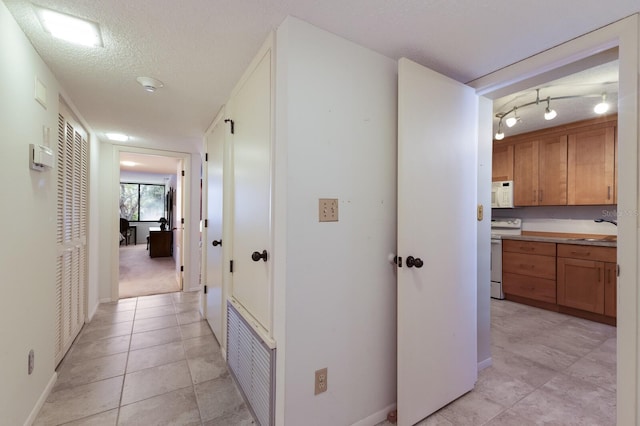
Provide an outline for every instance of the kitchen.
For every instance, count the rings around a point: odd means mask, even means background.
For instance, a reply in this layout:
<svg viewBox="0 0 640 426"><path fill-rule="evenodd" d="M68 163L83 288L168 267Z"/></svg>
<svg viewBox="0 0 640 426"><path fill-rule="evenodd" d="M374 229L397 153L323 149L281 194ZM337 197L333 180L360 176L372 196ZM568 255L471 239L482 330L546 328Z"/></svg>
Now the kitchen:
<svg viewBox="0 0 640 426"><path fill-rule="evenodd" d="M616 325L617 287L617 143L617 88L618 74L617 51L612 49L594 57L595 65L573 74L494 101L494 132L492 179L492 232L491 297L497 300L504 299L611 325Z"/></svg>

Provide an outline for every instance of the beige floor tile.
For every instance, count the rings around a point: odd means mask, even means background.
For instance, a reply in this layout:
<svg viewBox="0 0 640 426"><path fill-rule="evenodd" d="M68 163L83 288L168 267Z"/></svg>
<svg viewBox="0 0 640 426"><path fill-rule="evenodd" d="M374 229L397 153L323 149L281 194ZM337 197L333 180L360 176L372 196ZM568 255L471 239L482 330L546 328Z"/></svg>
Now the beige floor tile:
<svg viewBox="0 0 640 426"><path fill-rule="evenodd" d="M493 366L497 369L536 388L542 385L551 379L557 372L541 364L524 357L519 356L508 350L499 348L492 348L492 356Z"/></svg>
<svg viewBox="0 0 640 426"><path fill-rule="evenodd" d="M207 322L203 320L198 322L182 325L180 327L182 338L183 340L201 336L212 334L212 332Z"/></svg>
<svg viewBox="0 0 640 426"><path fill-rule="evenodd" d="M65 423L64 426L116 426L118 415L119 409L114 409L108 411L91 416L68 423Z"/></svg>
<svg viewBox="0 0 640 426"><path fill-rule="evenodd" d="M187 339L182 342L185 350L186 358L193 358L210 354L222 354L221 349L213 334L207 334L193 338Z"/></svg>
<svg viewBox="0 0 640 426"><path fill-rule="evenodd" d="M141 319L136 319L133 326L133 332L137 333L159 329L173 327L178 325L178 323L175 314L170 315L151 318Z"/></svg>
<svg viewBox="0 0 640 426"><path fill-rule="evenodd" d="M126 374L125 379L121 404L125 405L179 389L191 386L191 379L186 361L179 361L174 363L162 365Z"/></svg>
<svg viewBox="0 0 640 426"><path fill-rule="evenodd" d="M51 393L44 404L34 424L35 425L56 425L71 421L80 419L118 407L122 385L122 376L112 378Z"/></svg>
<svg viewBox="0 0 640 426"><path fill-rule="evenodd" d="M124 406L120 410L119 420L118 424L123 426L134 425L168 425L193 426L200 425L200 417L195 395L192 387L187 387ZM228 423L229 426L234 423Z"/></svg>
<svg viewBox="0 0 640 426"><path fill-rule="evenodd" d="M494 366L483 369L479 374L478 380L473 391L480 393L492 401L497 403L504 407L509 407L533 391L535 387L498 370Z"/></svg>
<svg viewBox="0 0 640 426"><path fill-rule="evenodd" d="M171 363L185 359L185 354L182 343L179 341L169 343L132 351L129 353L129 357L127 365L127 373L138 371L143 369Z"/></svg>
<svg viewBox="0 0 640 426"><path fill-rule="evenodd" d="M138 301L137 308L139 309L143 309L162 306L169 305L173 305L173 299L168 295L169 297L150 299L144 299L141 297L138 299L143 299ZM164 296L163 294L159 296ZM149 295L145 297L150 297Z"/></svg>
<svg viewBox="0 0 640 426"><path fill-rule="evenodd" d="M238 411L238 409L244 402L233 380L229 375L228 375L209 381L195 385L195 390L201 417L203 422L223 417Z"/></svg>
<svg viewBox="0 0 640 426"><path fill-rule="evenodd" d="M200 299L202 293L199 290L194 292L180 292L172 293L171 295L175 303L197 302L201 300Z"/></svg>
<svg viewBox="0 0 640 426"><path fill-rule="evenodd" d="M563 371L577 361L580 357L579 356L570 354L562 350L539 343L535 343L531 340L524 340L513 344L508 347L509 351L557 371Z"/></svg>
<svg viewBox="0 0 640 426"><path fill-rule="evenodd" d="M184 312L177 314L178 323L181 325L202 321L203 319L201 315L198 311L187 311L189 312Z"/></svg>
<svg viewBox="0 0 640 426"><path fill-rule="evenodd" d="M200 307L200 302L195 301L197 302L191 302L177 303L174 305L177 313L187 312L192 311L199 311Z"/></svg>
<svg viewBox="0 0 640 426"><path fill-rule="evenodd" d="M135 312L135 319L138 320L148 318L158 317L162 316L171 315L175 314L175 309L173 305L165 305L149 308L138 308Z"/></svg>
<svg viewBox="0 0 640 426"><path fill-rule="evenodd" d="M131 336L131 350L135 350L181 340L181 336L179 327L171 327L140 333L136 333Z"/></svg>
<svg viewBox="0 0 640 426"><path fill-rule="evenodd" d="M536 422L531 420L527 418L522 417L510 410L508 410L501 413L495 417L485 424L485 426L537 426Z"/></svg>
<svg viewBox="0 0 640 426"><path fill-rule="evenodd" d="M133 299L121 299L117 302L105 303L100 304L96 310L96 315L104 313L111 313L121 311L130 311L136 309L137 299L135 298Z"/></svg>
<svg viewBox="0 0 640 426"><path fill-rule="evenodd" d="M127 352L129 348L130 339L131 339L130 335L120 336L82 343L75 343L65 358L65 363L67 360L74 361L81 359L86 360L94 358L97 358L118 353Z"/></svg>
<svg viewBox="0 0 640 426"><path fill-rule="evenodd" d="M85 360L64 360L58 372L58 379L53 390L67 389L76 386L88 383L95 382L109 378L124 375L127 358L127 352L102 357Z"/></svg>
<svg viewBox="0 0 640 426"><path fill-rule="evenodd" d="M228 372L225 360L222 357L220 353L210 353L198 356L192 357L187 360L193 383L196 384L212 380L221 376Z"/></svg>
<svg viewBox="0 0 640 426"><path fill-rule="evenodd" d="M100 313L96 313L89 324L96 325L103 325L121 322L129 321L133 321L135 313L135 310L128 310L124 311L120 311Z"/></svg>
<svg viewBox="0 0 640 426"><path fill-rule="evenodd" d="M254 419L252 415L244 403L234 411L226 414L222 416L208 421L203 423L203 426L248 426L257 424Z"/></svg>
<svg viewBox="0 0 640 426"><path fill-rule="evenodd" d="M78 339L78 343L84 343L92 341L131 334L133 322L129 321L111 324L103 325L95 325L89 324L85 326L83 330L82 330Z"/></svg>
<svg viewBox="0 0 640 426"><path fill-rule="evenodd" d="M476 392L469 392L437 412L456 426L470 426L481 425L494 417L504 410L504 406L492 401L480 393Z"/></svg>

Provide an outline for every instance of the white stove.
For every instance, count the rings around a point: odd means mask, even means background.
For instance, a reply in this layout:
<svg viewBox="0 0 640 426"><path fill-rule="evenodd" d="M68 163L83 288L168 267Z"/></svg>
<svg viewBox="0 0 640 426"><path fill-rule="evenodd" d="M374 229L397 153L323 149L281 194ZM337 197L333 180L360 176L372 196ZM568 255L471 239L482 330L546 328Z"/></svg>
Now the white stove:
<svg viewBox="0 0 640 426"><path fill-rule="evenodd" d="M500 218L491 220L491 298L504 299L504 294L502 290L502 236L513 235L521 235L522 227L522 220L519 218Z"/></svg>

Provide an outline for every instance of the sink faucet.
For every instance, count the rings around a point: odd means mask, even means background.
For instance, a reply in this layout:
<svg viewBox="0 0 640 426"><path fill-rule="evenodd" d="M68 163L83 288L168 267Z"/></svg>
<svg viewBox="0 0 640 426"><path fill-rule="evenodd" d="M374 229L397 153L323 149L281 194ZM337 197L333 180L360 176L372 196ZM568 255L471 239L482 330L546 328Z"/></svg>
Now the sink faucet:
<svg viewBox="0 0 640 426"><path fill-rule="evenodd" d="M617 222L613 220L598 218L600 219L594 219L594 222L599 223L605 222L610 223L617 226Z"/></svg>

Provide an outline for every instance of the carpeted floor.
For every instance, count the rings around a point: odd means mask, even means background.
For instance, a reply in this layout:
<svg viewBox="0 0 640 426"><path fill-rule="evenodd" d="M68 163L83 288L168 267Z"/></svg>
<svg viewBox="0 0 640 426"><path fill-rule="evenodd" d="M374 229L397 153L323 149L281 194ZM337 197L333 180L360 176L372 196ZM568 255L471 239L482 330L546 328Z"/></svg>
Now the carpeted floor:
<svg viewBox="0 0 640 426"><path fill-rule="evenodd" d="M180 291L176 275L175 262L174 257L162 257L150 258L145 243L136 245L120 246L119 251L120 266L119 273L119 298L125 298Z"/></svg>

